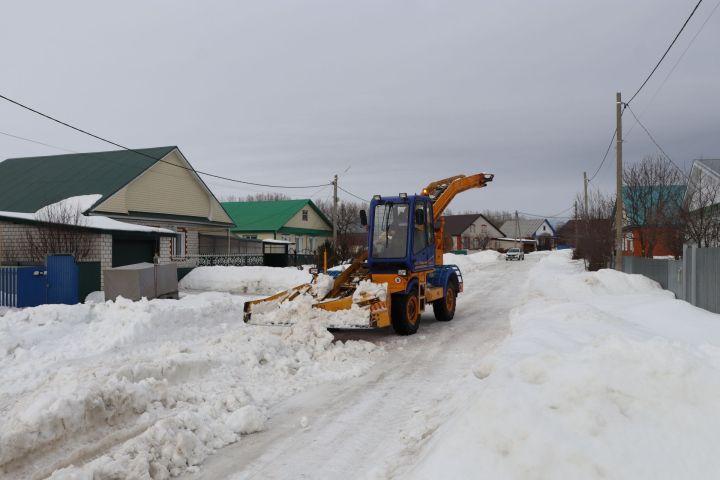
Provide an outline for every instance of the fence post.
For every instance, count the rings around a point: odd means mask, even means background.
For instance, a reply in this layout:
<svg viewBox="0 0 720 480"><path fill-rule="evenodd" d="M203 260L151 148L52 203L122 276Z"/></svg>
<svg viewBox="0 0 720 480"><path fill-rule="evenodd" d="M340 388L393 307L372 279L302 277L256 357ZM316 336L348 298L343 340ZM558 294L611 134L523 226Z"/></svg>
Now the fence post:
<svg viewBox="0 0 720 480"><path fill-rule="evenodd" d="M690 289L691 287L690 302L691 304L697 306L697 248L695 245L691 245L690 249L691 253L691 270Z"/></svg>

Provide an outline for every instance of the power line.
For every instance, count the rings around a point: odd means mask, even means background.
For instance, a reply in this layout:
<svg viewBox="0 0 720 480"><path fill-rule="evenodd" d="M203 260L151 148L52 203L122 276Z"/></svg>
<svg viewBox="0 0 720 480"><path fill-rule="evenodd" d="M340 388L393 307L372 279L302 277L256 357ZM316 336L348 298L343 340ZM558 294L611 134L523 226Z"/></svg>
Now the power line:
<svg viewBox="0 0 720 480"><path fill-rule="evenodd" d="M683 176L687 177L683 169L680 168L671 158L659 144L645 126L639 119L632 109L631 109L629 105L626 105L628 110L629 110L637 122L646 133L651 140L655 145L661 152Z"/></svg>
<svg viewBox="0 0 720 480"><path fill-rule="evenodd" d="M632 96L628 102L626 102L626 105L629 105L645 86L650 79L663 61L685 28L688 23L695 13L703 0L699 0L670 44L660 59L645 80L638 89Z"/></svg>
<svg viewBox="0 0 720 480"><path fill-rule="evenodd" d="M369 201L356 195L351 192L350 192L343 188L338 185L338 189L353 197L366 203L369 203Z"/></svg>
<svg viewBox="0 0 720 480"><path fill-rule="evenodd" d="M588 179L588 183L592 181L597 175L603 166L612 147L614 141L617 134L617 129L615 129L612 136L609 144L604 155L602 160L600 164L592 176Z"/></svg>
<svg viewBox="0 0 720 480"><path fill-rule="evenodd" d="M20 102L7 97L7 96L0 94L0 98L38 115L74 130L99 140L117 147L157 161L199 174L227 181L244 184L271 188L290 189L316 188L330 184L308 185L302 186L272 185L246 181L214 174L166 161L160 158L156 158L143 152L125 146L75 126L32 108Z"/></svg>
<svg viewBox="0 0 720 480"><path fill-rule="evenodd" d="M564 216L560 215L574 208L574 205L573 205L559 212L554 215L542 215L519 211L517 212L519 213L526 216L541 218L571 218L568 216Z"/></svg>
<svg viewBox="0 0 720 480"><path fill-rule="evenodd" d="M0 135L3 135L12 138L17 139L36 144L55 149L67 152L68 153L78 153L78 152L46 143L28 138L12 134L6 132L0 131Z"/></svg>
<svg viewBox="0 0 720 480"><path fill-rule="evenodd" d="M718 1L700 27L676 61L655 92L643 110L638 116L642 117L649 107L658 95L687 53L707 24L716 12L720 6L720 1ZM626 140L630 134L638 123L636 121L624 136Z"/></svg>

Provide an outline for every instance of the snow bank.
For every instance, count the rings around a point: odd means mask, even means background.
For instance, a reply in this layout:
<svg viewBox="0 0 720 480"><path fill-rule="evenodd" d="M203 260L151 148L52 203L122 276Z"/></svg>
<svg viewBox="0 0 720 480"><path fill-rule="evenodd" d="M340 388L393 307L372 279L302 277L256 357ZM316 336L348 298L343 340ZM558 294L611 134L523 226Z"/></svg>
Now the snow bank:
<svg viewBox="0 0 720 480"><path fill-rule="evenodd" d="M354 304L349 309L332 312L312 307L318 300L310 294L304 294L297 297L292 301L279 303L268 303L264 309L262 303L253 306L252 323L258 325L296 325L309 323L323 329L334 328L368 327L370 322L370 311L365 308L361 308Z"/></svg>
<svg viewBox="0 0 720 480"><path fill-rule="evenodd" d="M527 301L512 314L512 334L494 354L474 367L468 388L474 390L472 401L463 405L455 416L425 446L423 458L408 477L421 478L711 478L720 470L720 419L716 400L720 395L720 317L678 301L648 278L605 270L589 274L563 253L545 254L527 278Z"/></svg>
<svg viewBox="0 0 720 480"><path fill-rule="evenodd" d="M196 267L180 281L180 288L186 290L215 291L242 294L270 295L311 281L312 277L307 270L299 270L293 267L281 268L258 266L235 267L231 266Z"/></svg>
<svg viewBox="0 0 720 480"><path fill-rule="evenodd" d="M443 260L444 264L453 264L458 266L462 272L473 272L481 270L487 265L503 259L503 255L496 251L492 250L485 250L467 255L460 255L449 253L445 253L443 256Z"/></svg>
<svg viewBox="0 0 720 480"><path fill-rule="evenodd" d="M292 328L249 327L241 320L244 298L223 293L203 293L176 300L123 301L79 305L49 305L5 313L0 319L0 444L0 472L4 478L26 478L29 473L56 478L166 478L194 469L217 449L263 428L270 405L315 383L357 376L370 368L381 351L368 342L335 343L325 328L309 319Z"/></svg>

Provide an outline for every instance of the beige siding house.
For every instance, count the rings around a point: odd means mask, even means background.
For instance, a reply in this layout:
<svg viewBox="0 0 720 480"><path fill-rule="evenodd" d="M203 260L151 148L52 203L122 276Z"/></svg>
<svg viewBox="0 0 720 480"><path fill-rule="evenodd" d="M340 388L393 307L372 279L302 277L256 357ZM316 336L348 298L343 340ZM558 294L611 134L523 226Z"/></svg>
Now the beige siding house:
<svg viewBox="0 0 720 480"><path fill-rule="evenodd" d="M117 266L146 261L169 261L203 253L214 254L226 254L232 245L229 229L234 226L230 217L178 148L171 146L154 148L10 159L0 162L0 211L10 212L33 213L48 205L70 198L93 195L98 199L81 213L87 216L101 216L131 224L160 228L173 232L159 236L142 234L131 229L114 231L109 239L104 241L110 247L98 250L104 252L103 265ZM211 245L214 251L200 252L200 244ZM17 230L21 224L16 223L12 229L14 239L18 238ZM7 256L7 248L5 262L21 261Z"/></svg>

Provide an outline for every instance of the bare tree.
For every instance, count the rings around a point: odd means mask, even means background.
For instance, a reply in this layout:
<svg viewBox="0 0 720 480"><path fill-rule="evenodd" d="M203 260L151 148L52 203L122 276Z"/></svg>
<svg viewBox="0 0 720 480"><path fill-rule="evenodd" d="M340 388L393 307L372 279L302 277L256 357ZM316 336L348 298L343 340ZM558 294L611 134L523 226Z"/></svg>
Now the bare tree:
<svg viewBox="0 0 720 480"><path fill-rule="evenodd" d="M269 201L288 200L292 199L290 197L282 193L276 192L261 192L263 193L252 194L248 195L244 200L249 202L254 201Z"/></svg>
<svg viewBox="0 0 720 480"><path fill-rule="evenodd" d="M76 260L88 259L92 251L95 235L86 229L87 221L79 205L74 205L63 203L57 203L44 208L35 216L40 223L37 227L26 229L26 237L24 257L35 263L43 263L48 255L60 254L73 255Z"/></svg>
<svg viewBox="0 0 720 480"><path fill-rule="evenodd" d="M360 210L368 207L358 202L346 201L338 201L336 225L338 237L343 236L354 231L358 228L360 220ZM332 221L333 208L333 204L331 200L320 200L315 202L319 209Z"/></svg>
<svg viewBox="0 0 720 480"><path fill-rule="evenodd" d="M584 203L578 194L577 203L580 207L571 222L566 223L566 234L572 239L571 243L575 246L574 258L584 260L586 269L594 271L608 266L613 249L614 238L612 231L612 218L614 211L614 198L610 196L605 196L598 190L589 192L587 212L584 207Z"/></svg>
<svg viewBox="0 0 720 480"><path fill-rule="evenodd" d="M514 213L509 211L491 210L486 209L481 212L487 219L495 225L499 227L507 221L514 219Z"/></svg>
<svg viewBox="0 0 720 480"><path fill-rule="evenodd" d="M684 176L670 161L658 155L651 155L643 158L641 162L625 166L623 171L625 212L628 224L635 228L634 232L638 237L642 257L652 257L659 242L676 251L678 232L683 230L682 222L683 196ZM673 251L677 256L682 252Z"/></svg>
<svg viewBox="0 0 720 480"><path fill-rule="evenodd" d="M683 240L693 243L700 247L706 247L717 246L720 242L720 216L718 210L718 197L720 197L720 182L699 170L695 170L689 179L685 199L682 210L684 231Z"/></svg>

